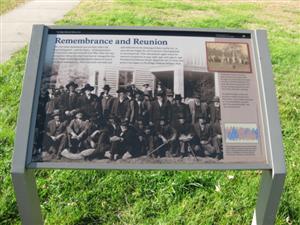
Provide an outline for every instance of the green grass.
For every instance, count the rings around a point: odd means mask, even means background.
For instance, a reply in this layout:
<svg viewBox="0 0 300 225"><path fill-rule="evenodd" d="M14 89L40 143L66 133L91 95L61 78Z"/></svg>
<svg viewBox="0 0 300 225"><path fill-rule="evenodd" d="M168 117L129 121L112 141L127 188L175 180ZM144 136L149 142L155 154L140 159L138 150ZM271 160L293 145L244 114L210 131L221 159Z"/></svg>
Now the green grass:
<svg viewBox="0 0 300 225"><path fill-rule="evenodd" d="M80 171L44 170L36 172L39 194L46 224L171 224L250 224L259 183L260 172L252 171L201 172L151 171ZM300 224L300 73L299 8L296 1L284 3L276 2L245 3L237 2L232 4L207 1L130 1L106 2L85 0L56 24L67 25L102 25L166 26L208 28L267 29L280 112L288 176L276 221L276 225L291 224ZM0 224L20 224L10 176L10 167L18 108L27 49L25 48L13 56L11 60L0 66L0 208ZM233 175L235 179L229 179L228 175Z"/></svg>
<svg viewBox="0 0 300 225"><path fill-rule="evenodd" d="M25 2L27 1L25 0L0 0L0 15L5 13L8 12L8 11L13 9L19 5L24 3Z"/></svg>

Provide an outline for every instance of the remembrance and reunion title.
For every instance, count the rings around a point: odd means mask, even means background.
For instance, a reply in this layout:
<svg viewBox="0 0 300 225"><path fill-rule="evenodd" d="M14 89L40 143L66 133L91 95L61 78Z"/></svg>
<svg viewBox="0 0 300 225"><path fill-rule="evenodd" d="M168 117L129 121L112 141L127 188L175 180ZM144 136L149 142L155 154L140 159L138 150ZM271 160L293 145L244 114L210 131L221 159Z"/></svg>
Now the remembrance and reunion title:
<svg viewBox="0 0 300 225"><path fill-rule="evenodd" d="M132 38L124 39L118 40L120 39L115 40L109 39L92 39L88 38L76 39L72 39L56 38L55 43L56 44L87 44L106 45L114 44L121 45L123 44L128 45L132 44L135 45L168 45L168 42L165 40L160 40L156 39L150 40L144 40L137 38Z"/></svg>

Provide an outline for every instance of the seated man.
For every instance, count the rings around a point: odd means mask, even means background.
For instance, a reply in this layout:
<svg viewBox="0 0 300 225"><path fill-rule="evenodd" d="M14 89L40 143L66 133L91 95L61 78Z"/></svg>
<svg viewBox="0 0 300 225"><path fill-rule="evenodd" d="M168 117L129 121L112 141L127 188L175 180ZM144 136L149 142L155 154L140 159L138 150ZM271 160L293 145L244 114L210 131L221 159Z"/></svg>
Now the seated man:
<svg viewBox="0 0 300 225"><path fill-rule="evenodd" d="M121 132L118 136L116 135L110 138L111 143L112 141L111 154L111 160L114 160L116 154L116 159L119 159L123 157L125 153L129 153L131 157L136 157L140 155L138 150L140 149L137 135L133 127L129 126L129 125L128 121L122 121L121 126L120 124Z"/></svg>
<svg viewBox="0 0 300 225"><path fill-rule="evenodd" d="M62 151L66 146L66 139L67 141L66 135L66 131L67 121L63 122L61 122L60 118L60 114L59 110L54 110L53 115L52 114L53 119L48 122L46 136L44 140L44 145L46 150L49 154L53 154L56 155L56 158L60 158L61 156L60 154Z"/></svg>
<svg viewBox="0 0 300 225"><path fill-rule="evenodd" d="M81 152L84 148L85 147L84 144L87 138L88 122L87 120L83 120L83 115L81 112L77 112L75 117L76 118L71 121L69 127L68 125L67 131L69 135L69 140L70 150L72 153L76 153Z"/></svg>
<svg viewBox="0 0 300 225"><path fill-rule="evenodd" d="M185 121L185 117L183 114L179 114L178 117L178 122L177 129L176 129L178 133L178 138L180 146L179 152L177 152L177 156L183 157L188 156L189 152L193 155L195 156L195 153L193 147L192 149L194 142L194 135L195 137L193 126L188 123Z"/></svg>
<svg viewBox="0 0 300 225"><path fill-rule="evenodd" d="M212 133L211 132L211 128L209 124L205 123L205 121L202 115L199 115L198 120L198 122L194 124L194 128L197 138L195 149L201 156L208 156L212 157L214 154L214 149L211 144Z"/></svg>
<svg viewBox="0 0 300 225"><path fill-rule="evenodd" d="M158 129L155 133L154 140L154 146L155 150L153 151L153 155L156 157L163 157L167 155L167 156L171 156L173 150L176 149L177 145L176 139L177 135L177 133L175 129L169 125L165 119L166 118L162 116L160 119L160 125Z"/></svg>

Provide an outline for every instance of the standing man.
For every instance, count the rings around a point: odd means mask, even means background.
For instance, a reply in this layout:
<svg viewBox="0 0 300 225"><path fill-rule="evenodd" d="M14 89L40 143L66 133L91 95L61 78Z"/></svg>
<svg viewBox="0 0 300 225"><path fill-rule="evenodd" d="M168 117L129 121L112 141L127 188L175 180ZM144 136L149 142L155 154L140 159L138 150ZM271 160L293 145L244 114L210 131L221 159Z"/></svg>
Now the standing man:
<svg viewBox="0 0 300 225"><path fill-rule="evenodd" d="M162 117L166 118L167 116L167 107L163 99L163 93L161 92L159 93L157 93L157 99L153 101L151 107L150 120L149 124L155 126L155 129L158 129L160 121L161 116Z"/></svg>
<svg viewBox="0 0 300 225"><path fill-rule="evenodd" d="M132 90L128 89L130 90L127 90L128 106L128 108L126 114L127 114L126 117L130 124L130 125L134 125L135 122L137 118L138 112L138 104L136 100L135 101L135 96Z"/></svg>
<svg viewBox="0 0 300 225"><path fill-rule="evenodd" d="M166 104L167 112L167 116L166 121L167 119L170 123L173 119L173 111L172 111L174 103L174 94L172 90L168 89L166 91Z"/></svg>
<svg viewBox="0 0 300 225"><path fill-rule="evenodd" d="M46 151L51 154L55 154L57 159L58 159L62 156L60 155L62 151L66 146L67 137L66 134L67 121L63 122L61 122L60 118L60 114L59 110L54 110L53 115L53 119L48 122L47 127L46 135L45 137L43 146L45 146Z"/></svg>
<svg viewBox="0 0 300 225"><path fill-rule="evenodd" d="M91 85L87 83L81 90L82 95L79 100L80 110L83 114L85 118L89 119L93 116L95 116L100 119L101 117L100 113L101 111L101 106L99 103L98 97L94 94L92 94L92 92L94 89L94 87L90 86Z"/></svg>
<svg viewBox="0 0 300 225"><path fill-rule="evenodd" d="M219 120L220 122L221 118L220 105L220 100L218 96L215 96L213 99L212 103L210 105L210 121L211 125L215 123L215 122Z"/></svg>
<svg viewBox="0 0 300 225"><path fill-rule="evenodd" d="M220 122L220 121L221 120L216 120L212 126L212 143L214 150L216 153L217 160L218 159L222 159L223 157L222 137L221 127Z"/></svg>
<svg viewBox="0 0 300 225"><path fill-rule="evenodd" d="M113 96L109 94L110 90L111 89L109 85L105 84L103 88L103 93L101 93L100 101L101 103L102 114L105 121L107 120L111 112L113 100Z"/></svg>
<svg viewBox="0 0 300 225"><path fill-rule="evenodd" d="M182 103L182 98L180 94L176 94L175 97L175 104L173 104L172 111L172 120L171 122L173 127L174 127L178 126L178 122L180 118L179 119L179 115L181 115L186 123L192 122L191 121L191 116L189 108L186 104Z"/></svg>
<svg viewBox="0 0 300 225"><path fill-rule="evenodd" d="M65 94L63 98L63 106L64 113L67 117L68 120L71 120L78 110L79 100L79 96L77 92L75 92L75 89L79 86L72 81L66 85L67 90L69 90Z"/></svg>
<svg viewBox="0 0 300 225"><path fill-rule="evenodd" d="M111 113L112 115L117 117L120 121L128 119L126 118L129 105L128 100L125 95L126 91L124 88L120 88L117 90L118 96L118 98L114 99L112 106L112 110Z"/></svg>

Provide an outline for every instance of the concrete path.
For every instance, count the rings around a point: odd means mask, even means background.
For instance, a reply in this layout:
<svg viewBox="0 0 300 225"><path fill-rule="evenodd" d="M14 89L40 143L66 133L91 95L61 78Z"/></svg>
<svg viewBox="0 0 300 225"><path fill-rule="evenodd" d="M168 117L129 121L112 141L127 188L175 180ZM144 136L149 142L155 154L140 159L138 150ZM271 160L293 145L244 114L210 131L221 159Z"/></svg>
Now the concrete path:
<svg viewBox="0 0 300 225"><path fill-rule="evenodd" d="M34 24L45 24L49 25L60 19L69 11L81 1L79 0L32 0L3 15L0 16L1 34L1 43L0 41L1 52L0 63L2 63L9 59L12 54L23 47L30 41L32 26Z"/></svg>

